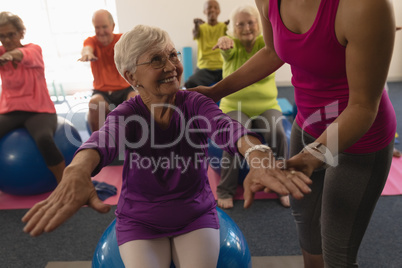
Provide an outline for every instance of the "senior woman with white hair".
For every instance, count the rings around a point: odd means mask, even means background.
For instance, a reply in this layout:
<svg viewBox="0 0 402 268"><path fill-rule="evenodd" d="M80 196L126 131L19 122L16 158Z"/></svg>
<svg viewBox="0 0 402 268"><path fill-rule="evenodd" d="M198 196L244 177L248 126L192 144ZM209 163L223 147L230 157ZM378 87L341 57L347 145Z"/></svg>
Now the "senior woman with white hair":
<svg viewBox="0 0 402 268"><path fill-rule="evenodd" d="M287 150L287 138L282 123L283 116L277 99L278 93L275 80L275 72L259 81L221 99L219 108L226 114L233 119L238 121L248 129L259 130L265 141L272 149L277 159L285 159ZM219 38L217 43L213 49L219 48L224 61L223 66L223 78L228 76L239 68L256 53L265 46L264 40L261 31L262 27L258 10L254 6L248 5L242 5L237 7L232 11L230 19L232 23L228 25L228 36L223 36ZM233 207L233 196L235 195L238 183L238 176L239 172L238 163L240 161L238 156L233 156L224 150L222 158L228 161L227 167L221 167L221 179L217 188L218 202L218 206L226 209ZM285 208L290 206L288 196L280 196L280 202Z"/></svg>
<svg viewBox="0 0 402 268"><path fill-rule="evenodd" d="M183 68L180 57L166 32L158 28L140 25L122 36L115 48L115 59L118 70L131 85L138 90L139 95L123 103L109 114L104 126L98 131L93 133L90 138L77 152L72 162L66 169L61 183L48 199L35 205L22 219L26 224L24 231L34 236L51 231L74 214L83 205L87 205L100 212L106 212L111 208L98 200L90 175L94 175L119 155L119 149L124 147L125 153L122 189L116 212L117 219L116 233L122 259L126 267L169 267L172 260L178 267L216 267L219 254L219 225L214 198L207 179L207 139L210 138L230 152L244 154L252 167L249 176L266 180L272 190L282 194L289 193L300 199L309 191L310 180L300 172L282 170L275 167L266 168L267 160L273 160L272 151L261 143L255 135L222 113L212 100L198 93L179 90Z"/></svg>

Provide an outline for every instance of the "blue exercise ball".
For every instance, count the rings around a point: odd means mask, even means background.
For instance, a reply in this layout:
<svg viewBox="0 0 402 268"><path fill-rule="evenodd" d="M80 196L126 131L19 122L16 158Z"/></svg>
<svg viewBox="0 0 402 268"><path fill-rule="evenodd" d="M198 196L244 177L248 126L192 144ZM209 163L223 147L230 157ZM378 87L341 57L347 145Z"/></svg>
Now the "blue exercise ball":
<svg viewBox="0 0 402 268"><path fill-rule="evenodd" d="M214 142L209 139L208 140L208 149L209 165L213 170L219 174L220 174L221 170L221 160L223 152L223 150L217 146ZM243 184L243 182L249 171L249 167L246 162L243 158L238 172L238 182L239 184ZM291 133L292 123L288 121L288 120L284 118L282 122L287 140L288 147L287 149L289 154L290 135Z"/></svg>
<svg viewBox="0 0 402 268"><path fill-rule="evenodd" d="M252 268L251 255L246 241L241 231L234 221L224 212L218 208L217 209L220 225L220 250L217 268ZM107 268L111 267L116 268L124 267L118 248L115 230L116 219L106 229L97 245L92 261L92 268ZM175 267L172 262L171 268Z"/></svg>
<svg viewBox="0 0 402 268"><path fill-rule="evenodd" d="M18 128L5 135L0 141L0 191L14 195L36 195L51 191L58 185L54 176L48 168L32 137L25 128ZM79 133L73 125L67 120L59 116L56 130L54 136L55 143L63 155L67 166L71 162L75 152L82 143Z"/></svg>

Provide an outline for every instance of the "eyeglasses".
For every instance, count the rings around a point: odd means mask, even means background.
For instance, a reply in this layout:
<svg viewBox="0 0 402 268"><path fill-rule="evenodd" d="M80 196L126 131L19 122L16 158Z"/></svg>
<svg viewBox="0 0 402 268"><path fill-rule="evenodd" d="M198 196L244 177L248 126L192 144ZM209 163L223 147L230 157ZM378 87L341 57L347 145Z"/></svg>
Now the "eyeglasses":
<svg viewBox="0 0 402 268"><path fill-rule="evenodd" d="M149 64L155 69L160 69L164 67L166 65L168 58L170 62L176 65L177 64L182 61L181 60L182 56L181 52L172 52L167 56L169 57L158 55L153 56L153 58L148 62L141 63L136 65L137 66Z"/></svg>
<svg viewBox="0 0 402 268"><path fill-rule="evenodd" d="M4 40L3 41L8 38L9 39L13 39L15 36L16 38L17 32L10 32L4 35L2 34L0 34L0 40Z"/></svg>
<svg viewBox="0 0 402 268"><path fill-rule="evenodd" d="M248 24L249 28L251 28L257 23L254 21L249 21L245 23L244 22L236 23L235 26L242 29L243 28L245 28Z"/></svg>

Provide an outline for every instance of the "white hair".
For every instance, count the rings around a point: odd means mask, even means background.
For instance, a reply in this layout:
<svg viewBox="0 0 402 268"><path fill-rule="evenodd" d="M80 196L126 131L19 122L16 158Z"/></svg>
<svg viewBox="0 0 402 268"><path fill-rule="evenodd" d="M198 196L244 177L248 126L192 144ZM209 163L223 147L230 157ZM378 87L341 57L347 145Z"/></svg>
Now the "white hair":
<svg viewBox="0 0 402 268"><path fill-rule="evenodd" d="M257 35L260 35L262 30L262 26L260 16L258 11L257 8L251 5L243 5L236 7L231 13L230 20L230 24L228 25L228 29L227 34L230 36L238 38L233 34L235 33L234 28L236 25L236 16L240 13L245 13L250 15L255 18L259 27L259 31L258 31Z"/></svg>
<svg viewBox="0 0 402 268"><path fill-rule="evenodd" d="M124 74L127 70L131 73L135 73L136 69L136 65L140 56L147 52L152 51L161 51L165 49L168 44L172 44L171 40L167 32L157 27L150 26L144 25L138 25L131 30L123 34L119 40L115 45L114 52L114 58L116 67L120 74L124 77Z"/></svg>

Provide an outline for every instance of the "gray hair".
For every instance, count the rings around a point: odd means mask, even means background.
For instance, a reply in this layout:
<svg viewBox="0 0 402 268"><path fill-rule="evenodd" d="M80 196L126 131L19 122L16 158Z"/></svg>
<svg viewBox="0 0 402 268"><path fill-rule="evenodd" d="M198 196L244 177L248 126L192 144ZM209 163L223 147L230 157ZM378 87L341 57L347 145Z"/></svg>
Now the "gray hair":
<svg viewBox="0 0 402 268"><path fill-rule="evenodd" d="M10 12L5 11L0 13L0 26L5 26L3 25L9 24L13 25L17 30L19 32L24 36L25 34L26 29L22 20L19 16L15 15Z"/></svg>
<svg viewBox="0 0 402 268"><path fill-rule="evenodd" d="M235 33L234 28L236 25L236 16L240 13L245 13L250 15L255 18L259 27L259 30L257 34L260 35L262 30L262 26L260 16L258 11L257 8L251 5L241 5L233 10L231 13L230 20L231 23L228 25L228 29L227 34L230 36L238 38L233 34Z"/></svg>
<svg viewBox="0 0 402 268"><path fill-rule="evenodd" d="M116 67L120 74L124 77L124 74L127 70L131 73L135 73L136 69L136 65L140 56L147 52L151 51L155 51L155 52L164 50L168 44L172 44L171 40L167 32L157 27L148 26L144 25L138 25L131 30L123 34L119 40L115 45L114 50L114 58Z"/></svg>

